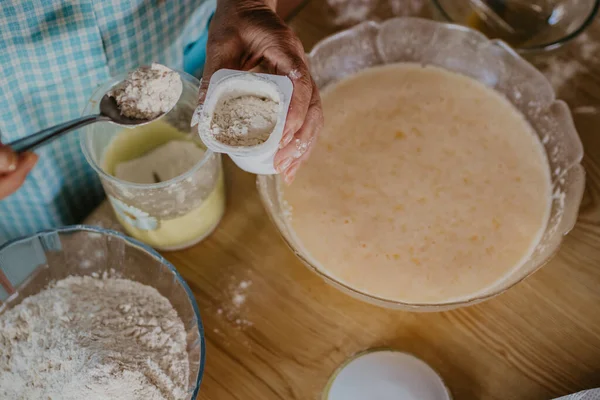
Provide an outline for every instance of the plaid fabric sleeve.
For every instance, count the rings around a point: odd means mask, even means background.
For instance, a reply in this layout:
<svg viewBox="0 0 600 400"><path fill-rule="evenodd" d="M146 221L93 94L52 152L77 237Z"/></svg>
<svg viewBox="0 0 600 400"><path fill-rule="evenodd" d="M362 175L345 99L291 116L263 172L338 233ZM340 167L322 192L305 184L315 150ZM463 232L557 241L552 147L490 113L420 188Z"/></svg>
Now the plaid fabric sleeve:
<svg viewBox="0 0 600 400"><path fill-rule="evenodd" d="M83 1L2 0L0 4L0 95L0 129L3 142L8 142L78 116L96 84L108 78L109 72L100 34L95 19L91 0ZM77 221L102 197L102 191L99 183L80 152L77 135L71 134L39 150L40 160L20 190L0 202L0 242L47 228Z"/></svg>
<svg viewBox="0 0 600 400"><path fill-rule="evenodd" d="M216 0L52 0L0 0L0 129L2 142L6 143L45 128L79 116L95 88L111 76L154 61L182 69L185 46L200 39L215 5ZM0 243L44 229L75 223L82 220L102 199L103 193L100 183L80 152L78 134L72 133L37 151L41 159L20 190L0 202Z"/></svg>

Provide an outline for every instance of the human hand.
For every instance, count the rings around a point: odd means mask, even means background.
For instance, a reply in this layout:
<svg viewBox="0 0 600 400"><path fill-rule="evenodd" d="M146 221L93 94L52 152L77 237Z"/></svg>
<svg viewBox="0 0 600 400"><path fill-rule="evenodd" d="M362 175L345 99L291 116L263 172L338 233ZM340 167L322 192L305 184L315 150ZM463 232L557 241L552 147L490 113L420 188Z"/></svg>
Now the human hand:
<svg viewBox="0 0 600 400"><path fill-rule="evenodd" d="M38 158L34 153L25 153L18 155L11 150L8 146L3 146L0 142L0 201L13 193L22 185L25 180L27 175L37 162Z"/></svg>
<svg viewBox="0 0 600 400"><path fill-rule="evenodd" d="M213 73L222 68L241 70L253 70L259 68L269 73L289 76L293 83L294 89L282 138L274 162L275 169L283 175L284 181L290 184L302 162L308 158L317 136L323 125L323 119L320 96L317 88L309 73L302 44L294 33L275 13L276 0L220 0L210 26L207 47L207 57L199 97L200 105L204 102L209 82Z"/></svg>

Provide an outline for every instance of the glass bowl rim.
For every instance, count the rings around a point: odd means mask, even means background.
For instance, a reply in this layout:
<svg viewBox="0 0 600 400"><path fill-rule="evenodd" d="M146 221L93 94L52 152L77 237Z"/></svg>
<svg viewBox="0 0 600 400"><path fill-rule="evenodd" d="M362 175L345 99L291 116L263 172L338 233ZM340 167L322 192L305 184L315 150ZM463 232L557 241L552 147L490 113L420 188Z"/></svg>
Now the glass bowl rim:
<svg viewBox="0 0 600 400"><path fill-rule="evenodd" d="M279 222L281 217L276 214L271 205L272 201L266 191L266 187L269 179L276 179L275 185L281 185L280 177L264 176L258 176L256 180L257 189L262 203L270 219L274 224L285 243L302 263L328 283L348 294L367 302L388 308L424 312L438 312L473 305L490 299L507 291L520 283L536 272L554 258L559 250L566 234L572 230L576 222L576 214L571 224L564 227L557 245L539 264L508 286L494 289L488 293L479 293L463 299L438 303L412 303L380 297L359 290L344 283L327 273L310 260L307 252L297 249L295 242L286 236L287 229L282 229ZM323 38L315 44L311 52L307 54L309 65L313 58L327 45L339 39L360 31L366 27L379 30L383 26L394 21L410 21L436 25L445 29L468 33L500 49L519 61L520 66L527 65L531 73L544 77L543 75L512 48L500 40L488 38L476 30L462 25L415 17L396 17L380 21L366 21ZM581 164L584 153L581 141L574 126L573 131L568 137L577 141L579 150L578 156L564 173L576 169L584 179L585 171ZM563 102L556 98L556 94L553 88L549 105ZM583 183L578 200L578 210L582 199L585 181ZM550 84L545 77L547 85L551 88Z"/></svg>
<svg viewBox="0 0 600 400"><path fill-rule="evenodd" d="M88 232L100 234L104 236L113 236L127 243L144 251L157 261L166 266L174 275L185 291L192 306L200 337L200 350L201 352L198 372L194 389L192 393L191 400L193 400L197 398L204 373L206 358L206 346L204 329L198 305L194 295L187 283L173 265L154 249L147 245L137 240L123 234L117 231L89 225L80 224L39 231L34 234L20 237L6 242L0 246L0 252L16 244L30 240L44 235L83 232Z"/></svg>
<svg viewBox="0 0 600 400"><path fill-rule="evenodd" d="M85 158L88 163L96 172L100 177L120 186L126 186L134 188L147 189L159 189L167 187L175 183L180 182L190 177L203 167L213 155L218 154L207 148L201 160L196 163L192 168L183 174L162 182L150 184L144 184L131 182L119 179L112 175L107 173L93 158L88 149L87 142L88 135L84 127L79 134L79 144ZM128 71L114 76L112 76L98 86L88 100L82 114L84 115L94 98L99 97L98 95L104 86L110 84L111 88L126 78ZM201 83L197 78L183 71L176 69L171 69L178 73L181 77L186 79L199 88ZM109 89L104 89L104 94Z"/></svg>
<svg viewBox="0 0 600 400"><path fill-rule="evenodd" d="M600 0L594 0L594 1L591 11L579 27L572 32L554 41L526 47L515 47L516 51L522 54L531 53L542 51L549 51L554 50L577 37L586 30L588 26L592 23L600 8ZM440 0L431 0L434 6L447 22L458 24L447 12L440 2Z"/></svg>

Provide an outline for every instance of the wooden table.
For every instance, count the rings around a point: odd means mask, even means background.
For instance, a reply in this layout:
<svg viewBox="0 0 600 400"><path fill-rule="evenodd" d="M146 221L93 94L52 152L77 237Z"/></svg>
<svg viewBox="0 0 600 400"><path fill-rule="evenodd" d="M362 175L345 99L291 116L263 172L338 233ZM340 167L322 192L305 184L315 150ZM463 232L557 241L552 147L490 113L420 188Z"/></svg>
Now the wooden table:
<svg viewBox="0 0 600 400"><path fill-rule="evenodd" d="M578 223L555 258L536 274L497 298L476 306L444 313L418 314L387 310L357 301L328 285L302 265L286 247L262 207L255 188L255 177L242 172L226 161L228 197L227 213L215 233L202 243L188 250L165 254L188 282L198 301L206 329L207 363L199 398L203 400L224 400L317 399L331 374L342 362L355 353L372 347L389 346L415 354L435 368L445 380L456 399L547 399L600 385L600 131L600 45L590 40L594 37L600 39L600 27L597 23L588 35L557 54L534 60L548 75L575 112L575 120L586 150L587 187ZM321 38L339 29L332 24L322 0L313 0L290 22L309 50ZM104 219L104 226L112 224L106 204L91 220Z"/></svg>

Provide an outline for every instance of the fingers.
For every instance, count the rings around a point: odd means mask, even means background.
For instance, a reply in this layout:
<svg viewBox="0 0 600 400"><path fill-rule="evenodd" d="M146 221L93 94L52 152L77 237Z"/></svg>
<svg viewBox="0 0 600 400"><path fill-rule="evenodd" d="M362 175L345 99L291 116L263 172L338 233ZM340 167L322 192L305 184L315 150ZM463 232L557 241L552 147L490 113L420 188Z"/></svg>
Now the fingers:
<svg viewBox="0 0 600 400"><path fill-rule="evenodd" d="M38 159L37 155L33 153L24 153L19 156L14 170L5 174L0 174L0 200L14 193L24 182L28 174L35 165Z"/></svg>
<svg viewBox="0 0 600 400"><path fill-rule="evenodd" d="M17 167L18 156L14 153L10 147L4 146L0 144L0 174L8 173L14 171Z"/></svg>
<svg viewBox="0 0 600 400"><path fill-rule="evenodd" d="M274 163L276 170L283 175L284 180L287 184L291 184L300 165L307 160L314 146L317 137L323 126L323 118L319 93L315 90L308 109L303 125L292 138L275 156Z"/></svg>
<svg viewBox="0 0 600 400"><path fill-rule="evenodd" d="M276 69L275 73L279 74L286 75L291 79L294 89L281 142L282 147L290 143L296 132L298 132L303 125L309 109L315 88L312 81L307 65L304 59L304 54L301 45L296 43L297 39L295 38L285 40L283 44L270 48L265 51L265 57Z"/></svg>
<svg viewBox="0 0 600 400"><path fill-rule="evenodd" d="M304 56L302 45L296 37L290 32L291 36L286 39L284 37L279 45L268 48L265 52L265 57L270 64L276 66L276 73L287 75L292 81L294 89L282 138L280 142L280 150L276 155L274 162L276 170L281 174L287 184L291 184L301 163L307 159L315 139L322 128L323 122L321 103L318 90L310 75Z"/></svg>
<svg viewBox="0 0 600 400"><path fill-rule="evenodd" d="M224 68L247 70L266 67L269 73L288 76L291 80L294 88L282 137L279 144L280 148L274 160L274 167L282 174L286 182L291 183L301 163L308 158L313 144L323 124L323 118L319 93L310 75L302 44L297 37L272 10L261 2L220 2L211 23L207 48L207 59L199 93L199 105L204 103L211 77L218 70ZM197 113L203 109L199 106ZM195 121L200 121L196 116Z"/></svg>

